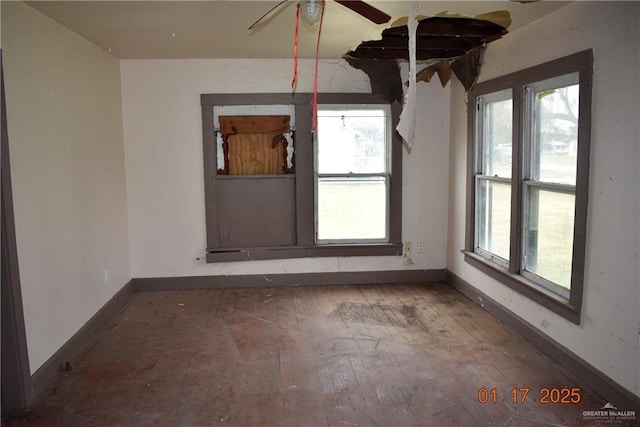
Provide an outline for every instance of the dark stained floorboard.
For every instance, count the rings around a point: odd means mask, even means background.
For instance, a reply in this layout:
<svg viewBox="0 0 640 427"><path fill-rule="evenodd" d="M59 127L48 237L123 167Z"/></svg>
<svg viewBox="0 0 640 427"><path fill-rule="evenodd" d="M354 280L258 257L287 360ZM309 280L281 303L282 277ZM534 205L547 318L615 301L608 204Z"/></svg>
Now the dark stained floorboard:
<svg viewBox="0 0 640 427"><path fill-rule="evenodd" d="M255 288L134 293L127 307L102 330L90 349L66 371L24 417L2 422L7 425L186 426L230 425L243 426L583 426L582 411L600 409L605 402L515 333L452 288L439 284L394 284L384 285ZM582 400L577 404L540 404L541 387L579 387ZM497 402L479 403L478 392L480 388L496 389ZM526 403L513 403L511 389L530 388Z"/></svg>

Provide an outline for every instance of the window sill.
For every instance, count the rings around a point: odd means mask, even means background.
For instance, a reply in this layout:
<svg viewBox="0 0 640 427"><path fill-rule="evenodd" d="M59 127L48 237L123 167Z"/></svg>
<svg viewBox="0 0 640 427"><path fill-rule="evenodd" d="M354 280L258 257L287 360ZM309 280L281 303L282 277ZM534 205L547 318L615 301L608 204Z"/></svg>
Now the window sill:
<svg viewBox="0 0 640 427"><path fill-rule="evenodd" d="M402 255L402 243L384 243L382 244L332 244L309 246L286 246L270 247L248 248L227 248L207 249L206 262L208 263L242 261L317 257L371 256L398 256Z"/></svg>
<svg viewBox="0 0 640 427"><path fill-rule="evenodd" d="M577 325L580 325L580 307L571 304L570 301L534 283L519 275L513 273L475 253L470 251L462 250L466 262L508 287L523 295Z"/></svg>

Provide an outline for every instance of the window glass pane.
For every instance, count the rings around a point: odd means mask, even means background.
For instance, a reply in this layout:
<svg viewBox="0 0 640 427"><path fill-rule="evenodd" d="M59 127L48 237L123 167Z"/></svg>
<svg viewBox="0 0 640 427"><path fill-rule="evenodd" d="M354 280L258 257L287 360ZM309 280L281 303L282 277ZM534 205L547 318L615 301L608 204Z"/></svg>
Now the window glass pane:
<svg viewBox="0 0 640 427"><path fill-rule="evenodd" d="M510 214L511 188L510 184L483 179L479 179L477 183L476 220L477 239L476 246L495 255L506 260L509 259Z"/></svg>
<svg viewBox="0 0 640 427"><path fill-rule="evenodd" d="M318 185L317 228L319 240L386 239L387 222L386 217L387 210L386 179L381 177L371 177L367 178L318 178Z"/></svg>
<svg viewBox="0 0 640 427"><path fill-rule="evenodd" d="M384 173L387 169L387 161L385 141L387 136L386 124L388 120L385 109L374 109L368 110L357 109L353 110L319 110L318 115L317 147L318 157L318 172L322 174L342 173Z"/></svg>
<svg viewBox="0 0 640 427"><path fill-rule="evenodd" d="M576 179L577 153L577 144L579 85L576 84L553 89L545 89L535 90L533 94L534 106L534 119L532 152L532 179L547 182L575 185Z"/></svg>
<svg viewBox="0 0 640 427"><path fill-rule="evenodd" d="M562 193L531 186L527 186L523 249L523 261L525 269L547 280L567 289L570 289L573 242L575 195L571 193Z"/></svg>
<svg viewBox="0 0 640 427"><path fill-rule="evenodd" d="M490 96L485 99L483 108L482 137L483 144L482 161L482 173L489 176L511 177L512 157L512 116L513 108L510 90L508 93L500 93L502 99L508 95L508 99L492 100Z"/></svg>

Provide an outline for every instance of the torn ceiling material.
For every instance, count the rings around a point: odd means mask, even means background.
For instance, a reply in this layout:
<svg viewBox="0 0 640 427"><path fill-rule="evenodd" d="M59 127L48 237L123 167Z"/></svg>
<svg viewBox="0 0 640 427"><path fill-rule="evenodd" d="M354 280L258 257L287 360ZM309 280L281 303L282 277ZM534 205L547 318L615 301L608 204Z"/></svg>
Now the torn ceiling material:
<svg viewBox="0 0 640 427"><path fill-rule="evenodd" d="M467 92L469 91L475 82L479 73L482 56L486 47L484 45L471 50L461 57L451 60L442 60L424 69L418 73L416 77L417 81L424 81L429 82L433 74L437 73L442 86L446 86L451 77L452 70Z"/></svg>
<svg viewBox="0 0 640 427"><path fill-rule="evenodd" d="M346 56L343 58L354 68L362 71L367 74L370 80L372 93L380 95L390 103L398 102L402 101L403 93L402 80L399 67L396 61L367 59L359 59Z"/></svg>
<svg viewBox="0 0 640 427"><path fill-rule="evenodd" d="M470 50L497 39L508 32L506 28L491 21L475 18L436 16L419 20L418 28L416 33L417 39L416 53L418 61L437 59L455 58L463 55ZM382 31L382 40L366 41L359 45L356 49L347 54L353 57L358 58L381 59L408 59L408 31L407 24L389 28Z"/></svg>
<svg viewBox="0 0 640 427"><path fill-rule="evenodd" d="M448 82L452 70L468 91L474 83L479 72L480 60L485 45L504 36L511 21L508 11L499 11L472 17L466 17L444 13L437 16L419 19L416 34L416 60L427 64L427 68L417 74L418 81L428 81L437 72L443 87ZM409 56L408 46L409 32L406 22L407 17L394 22L390 28L383 30L381 40L364 41L354 50L348 52L344 57L356 68L361 68L356 64L367 63L367 69L372 69L372 63L391 61L407 60ZM374 77L364 69L371 78L373 86L380 86L373 82Z"/></svg>

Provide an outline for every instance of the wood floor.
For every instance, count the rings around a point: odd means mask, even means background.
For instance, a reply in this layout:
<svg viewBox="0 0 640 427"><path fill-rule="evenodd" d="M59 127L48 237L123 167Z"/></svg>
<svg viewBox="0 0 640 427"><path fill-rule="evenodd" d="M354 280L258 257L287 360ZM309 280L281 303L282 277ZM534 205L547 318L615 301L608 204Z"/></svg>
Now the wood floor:
<svg viewBox="0 0 640 427"><path fill-rule="evenodd" d="M190 291L135 292L127 308L106 326L90 350L58 379L46 396L23 418L9 421L7 425L106 425L139 426L146 425L189 426L227 425L240 426L500 426L583 425L582 411L600 409L605 402L513 332L451 287L440 284L362 285L358 286L288 287ZM554 403L563 388L571 391L569 403ZM549 403L541 403L542 388L555 389ZM522 404L525 389L530 390Z"/></svg>

